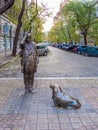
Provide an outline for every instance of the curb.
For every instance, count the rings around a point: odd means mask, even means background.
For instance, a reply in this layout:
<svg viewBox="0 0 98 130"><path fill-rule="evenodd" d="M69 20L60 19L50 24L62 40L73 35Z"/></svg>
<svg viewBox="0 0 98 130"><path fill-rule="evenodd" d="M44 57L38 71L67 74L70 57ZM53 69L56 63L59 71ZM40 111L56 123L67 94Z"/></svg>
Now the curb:
<svg viewBox="0 0 98 130"><path fill-rule="evenodd" d="M1 66L8 64L6 63L10 63L18 57L13 57L12 59L5 61L4 62L0 64L0 67L3 67Z"/></svg>
<svg viewBox="0 0 98 130"><path fill-rule="evenodd" d="M0 68L1 67L6 64L12 62L10 60L8 61L6 61L0 64Z"/></svg>

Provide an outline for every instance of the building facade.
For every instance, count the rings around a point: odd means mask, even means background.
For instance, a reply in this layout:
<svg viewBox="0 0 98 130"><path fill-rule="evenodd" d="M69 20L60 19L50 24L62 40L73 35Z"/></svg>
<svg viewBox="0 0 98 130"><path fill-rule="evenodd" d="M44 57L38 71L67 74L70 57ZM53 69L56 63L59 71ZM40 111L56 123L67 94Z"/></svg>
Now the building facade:
<svg viewBox="0 0 98 130"><path fill-rule="evenodd" d="M11 22L8 18L6 14L2 14L4 15L0 15L0 52L4 51L6 47L6 50L8 50L12 49L13 45L13 41L15 34L16 25Z"/></svg>

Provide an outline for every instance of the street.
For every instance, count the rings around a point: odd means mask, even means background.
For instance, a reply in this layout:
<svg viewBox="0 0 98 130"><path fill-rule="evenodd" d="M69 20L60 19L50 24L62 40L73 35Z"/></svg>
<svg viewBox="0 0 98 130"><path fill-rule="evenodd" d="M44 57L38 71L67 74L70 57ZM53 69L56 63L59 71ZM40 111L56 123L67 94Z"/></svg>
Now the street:
<svg viewBox="0 0 98 130"><path fill-rule="evenodd" d="M88 57L76 54L62 50L49 46L49 50L50 50L48 55L46 56L40 56L39 59L38 69L36 75L35 73L35 77L97 77L98 75L98 61L97 57ZM19 60L14 61L11 65L7 66L4 66L2 70L0 70L0 77L14 77L21 78L22 76L21 70L20 67L20 58L17 59Z"/></svg>
<svg viewBox="0 0 98 130"><path fill-rule="evenodd" d="M49 47L50 51L50 52L47 57L40 57L40 62L38 66L38 69L37 76L42 76L40 77L47 76L51 76L49 77L53 76L60 77L58 76L64 77L62 76L67 77L94 77L98 76L98 59L95 57L87 57L80 55L79 55L69 52L58 49L57 48Z"/></svg>

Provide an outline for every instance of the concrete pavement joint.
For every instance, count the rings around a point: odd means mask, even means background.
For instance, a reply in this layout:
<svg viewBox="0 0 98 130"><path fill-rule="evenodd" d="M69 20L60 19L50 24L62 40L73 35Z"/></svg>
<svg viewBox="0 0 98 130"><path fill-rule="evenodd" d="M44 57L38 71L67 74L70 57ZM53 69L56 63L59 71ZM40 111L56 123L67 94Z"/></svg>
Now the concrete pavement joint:
<svg viewBox="0 0 98 130"><path fill-rule="evenodd" d="M93 79L97 80L98 78L98 77L54 77L50 76L52 77L36 77L33 79L44 79L42 80L47 79L74 79L79 80L77 79L82 79L86 80L87 78L87 80L90 79L88 80ZM6 80L15 79L13 80L18 79L24 79L22 78L0 78L0 80L4 79Z"/></svg>

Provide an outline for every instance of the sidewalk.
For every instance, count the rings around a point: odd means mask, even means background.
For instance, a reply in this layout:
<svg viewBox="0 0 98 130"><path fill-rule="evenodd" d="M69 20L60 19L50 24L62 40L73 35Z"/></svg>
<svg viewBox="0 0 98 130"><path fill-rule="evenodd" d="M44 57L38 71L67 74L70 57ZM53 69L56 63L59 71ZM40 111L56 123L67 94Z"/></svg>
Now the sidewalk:
<svg viewBox="0 0 98 130"><path fill-rule="evenodd" d="M11 57L12 51L13 50L9 50L8 52L7 50L7 56L5 56L5 52L0 52L0 67L4 65L5 64L9 63L13 58L16 58L12 56Z"/></svg>
<svg viewBox="0 0 98 130"><path fill-rule="evenodd" d="M55 78L50 77L40 78L36 77L34 83L35 94L34 95L30 94L24 95L25 90L24 87L23 79L15 78L1 78L0 81L0 130L98 130L98 78L67 78L63 78L53 77ZM50 88L49 87L50 84L57 84L61 86L64 92L74 97L79 99L82 105L80 109L74 110L69 110L61 109L53 107L53 101L51 97L52 96L52 92ZM8 62L14 58L9 56L5 58L5 55L0 53L0 64L5 62L7 61Z"/></svg>
<svg viewBox="0 0 98 130"><path fill-rule="evenodd" d="M4 79L0 79L0 130L98 130L98 79L96 78L91 78L93 79L87 78L85 79L83 78L35 78L34 85L35 93L34 95L30 94L24 95L24 86L23 79L15 79L8 78ZM52 96L52 92L50 88L49 87L50 84L57 84L61 86L63 90L64 91L68 94L73 96L79 99L82 105L80 109L75 110L71 110L59 109L52 106L53 102L51 96Z"/></svg>

